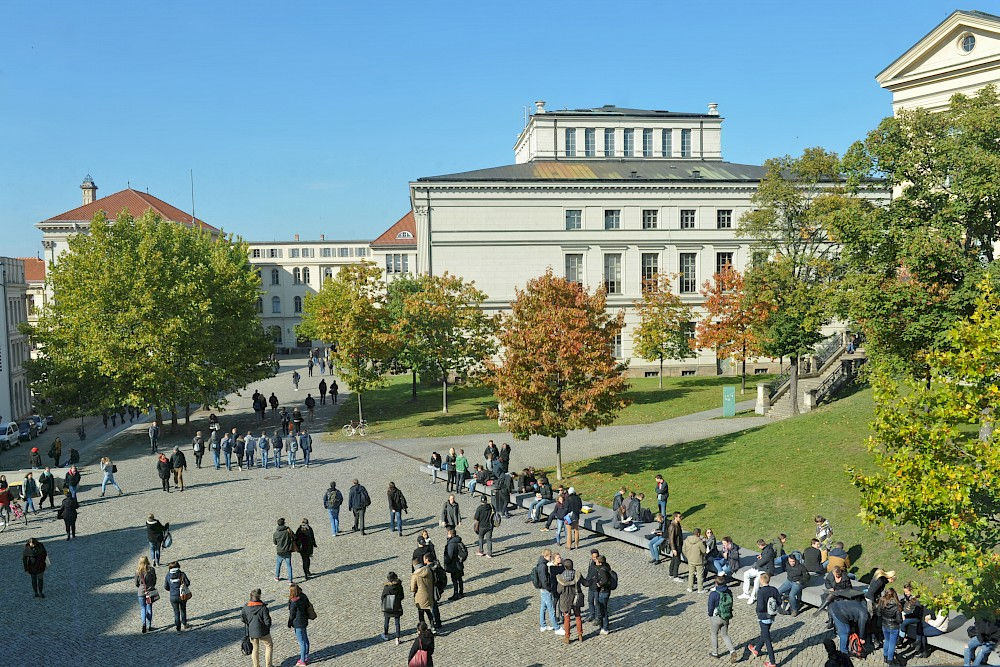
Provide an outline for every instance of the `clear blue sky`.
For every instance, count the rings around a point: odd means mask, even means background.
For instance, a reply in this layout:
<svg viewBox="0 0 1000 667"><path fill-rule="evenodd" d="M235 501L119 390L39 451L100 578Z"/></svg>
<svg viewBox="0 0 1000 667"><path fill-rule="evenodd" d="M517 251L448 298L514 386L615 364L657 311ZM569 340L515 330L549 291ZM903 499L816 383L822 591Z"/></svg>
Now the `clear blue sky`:
<svg viewBox="0 0 1000 667"><path fill-rule="evenodd" d="M0 31L0 228L4 231L0 255L36 255L41 241L33 223L79 205L82 177L92 173L102 197L132 184L184 209L190 206L188 169L194 169L197 216L253 240L304 238L373 238L408 209L408 182L418 177L510 163L524 107L541 98L552 108L616 105L701 112L714 100L725 118L722 153L729 161L754 163L817 144L840 152L890 113L890 94L877 86L873 76L958 7L944 2L894 0L830 2L477 2L231 2L227 1L115 2L7 2ZM1000 2L985 1L961 8L1000 12Z"/></svg>

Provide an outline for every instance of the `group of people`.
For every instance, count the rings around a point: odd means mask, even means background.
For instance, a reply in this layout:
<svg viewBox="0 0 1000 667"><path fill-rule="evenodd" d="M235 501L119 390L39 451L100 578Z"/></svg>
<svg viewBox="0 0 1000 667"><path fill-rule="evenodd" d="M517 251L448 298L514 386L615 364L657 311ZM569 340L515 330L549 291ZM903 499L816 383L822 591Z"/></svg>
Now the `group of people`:
<svg viewBox="0 0 1000 667"><path fill-rule="evenodd" d="M568 644L571 640L572 622L574 618L579 642L584 640L584 622L593 622L599 629L599 635L609 634L609 601L611 593L618 587L618 576L597 549L592 549L586 575L576 568L572 559L563 557L547 548L542 552L530 576L532 584L539 593L540 602L539 615L539 632L551 631ZM583 591L584 587L589 589L585 600ZM586 612L582 611L586 602Z"/></svg>
<svg viewBox="0 0 1000 667"><path fill-rule="evenodd" d="M313 437L300 422L291 422L282 430L273 427L270 433L260 428L256 436L253 430L247 430L245 434L239 434L237 427L228 432L222 433L217 419L213 420L210 415L209 437L207 442L199 430L192 439L192 450L195 456L195 464L200 469L206 449L211 451L214 468L218 470L224 465L228 471L235 465L239 470L259 468L266 469L270 466L281 468L283 458L287 457L287 465L292 468L297 467L300 453L303 465L310 467L313 450Z"/></svg>
<svg viewBox="0 0 1000 667"><path fill-rule="evenodd" d="M29 512L35 516L44 505L44 500L49 499L49 509L55 509L54 500L56 492L56 477L47 466L36 481L32 471L27 472L23 479L18 494L9 484L5 475L0 475L0 515L8 524L14 517L14 508L28 526ZM56 518L63 520L67 541L76 536L76 526L79 504L77 497L82 472L72 464L63 477L62 485L63 497L60 505L56 512ZM17 502L19 498L25 501L23 509ZM38 507L35 507L35 498L39 498Z"/></svg>

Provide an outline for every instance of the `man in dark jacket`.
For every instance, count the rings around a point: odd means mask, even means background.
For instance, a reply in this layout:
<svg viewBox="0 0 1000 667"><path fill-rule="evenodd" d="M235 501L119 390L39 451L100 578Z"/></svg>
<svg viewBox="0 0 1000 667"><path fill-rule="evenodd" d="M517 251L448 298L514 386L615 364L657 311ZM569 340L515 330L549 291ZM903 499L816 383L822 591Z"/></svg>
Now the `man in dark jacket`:
<svg viewBox="0 0 1000 667"><path fill-rule="evenodd" d="M150 562L154 565L160 565L160 553L165 536L169 529L169 522L161 524L152 513L147 517L146 528L147 540L149 544L149 556Z"/></svg>
<svg viewBox="0 0 1000 667"><path fill-rule="evenodd" d="M975 619L973 626L969 630L970 639L964 651L964 664L969 665L987 664L989 655L1000 641L1000 625L996 619L980 617Z"/></svg>
<svg viewBox="0 0 1000 667"><path fill-rule="evenodd" d="M444 569L451 575L453 593L449 600L455 600L464 596L464 563L469 553L460 536L458 536L454 527L448 527L448 539L444 549L443 560Z"/></svg>
<svg viewBox="0 0 1000 667"><path fill-rule="evenodd" d="M540 595L539 631L556 631L556 616L549 572L550 568L549 564L552 559L551 549L546 548L542 552L531 575L531 582ZM547 612L548 623L546 623L546 614Z"/></svg>
<svg viewBox="0 0 1000 667"><path fill-rule="evenodd" d="M47 497L50 502L50 508L54 508L55 479L49 467L46 467L44 471L39 475L38 481L41 497L39 501L39 509L43 506L44 501Z"/></svg>
<svg viewBox="0 0 1000 667"><path fill-rule="evenodd" d="M292 566L291 554L295 546L295 537L291 530L286 526L284 518L279 518L276 529L273 535L273 540L276 550L276 558L275 581L280 581L281 569L282 562L287 565L288 577L290 583L294 582Z"/></svg>
<svg viewBox="0 0 1000 667"><path fill-rule="evenodd" d="M510 518L509 508L511 492L513 491L513 480L511 476L508 472L504 472L499 475L498 480L494 483L495 501L495 511L505 518Z"/></svg>
<svg viewBox="0 0 1000 667"><path fill-rule="evenodd" d="M605 556L601 555L597 557L598 568L596 586L598 591L596 624L600 626L600 634L605 635L609 633L609 614L608 607L613 585L612 581L612 572L610 566L607 564Z"/></svg>
<svg viewBox="0 0 1000 667"><path fill-rule="evenodd" d="M679 569L683 544L683 532L680 512L674 512L672 520L667 528L667 548L670 554L669 576L676 582L680 582L684 581L679 577Z"/></svg>
<svg viewBox="0 0 1000 667"><path fill-rule="evenodd" d="M773 545L769 544L764 539L759 539L757 544L760 551L753 567L749 568L744 575L743 591L739 598L747 600L750 605L757 599L757 594L760 584L759 578L761 574L767 574L769 578L774 575L776 554Z"/></svg>
<svg viewBox="0 0 1000 667"><path fill-rule="evenodd" d="M799 602L802 589L809 583L810 575L803 563L799 561L797 553L794 552L788 555L787 561L785 566L786 580L778 589L780 595L788 595L789 603L789 609L793 617L798 615Z"/></svg>
<svg viewBox="0 0 1000 667"><path fill-rule="evenodd" d="M254 589L250 594L250 600L243 608L241 612L242 621L247 627L253 651L251 657L254 665L259 667L260 663L259 649L264 646L264 663L266 667L271 667L273 646L270 634L271 618L266 604L261 601L261 589Z"/></svg>
<svg viewBox="0 0 1000 667"><path fill-rule="evenodd" d="M69 468L65 476L64 484L68 489L70 495L75 499L77 496L77 491L81 478L81 474L78 468L74 465Z"/></svg>
<svg viewBox="0 0 1000 667"><path fill-rule="evenodd" d="M173 474L174 488L177 489L179 485L180 492L184 490L183 472L187 467L186 458L180 448L175 446L173 455L171 457L170 462Z"/></svg>
<svg viewBox="0 0 1000 667"><path fill-rule="evenodd" d="M852 627L860 632L866 627L870 617L867 607L862 597L851 599L837 597L829 606L829 611L839 638L840 650L843 654L848 654L848 640Z"/></svg>
<svg viewBox="0 0 1000 667"><path fill-rule="evenodd" d="M813 538L810 545L802 553L801 564L812 574L826 575L826 569L823 565L822 560L822 553L820 549L820 540Z"/></svg>
<svg viewBox="0 0 1000 667"><path fill-rule="evenodd" d="M320 395L320 404L325 406L326 400L327 390L328 386L325 379L321 379L321 380L318 386L318 390Z"/></svg>
<svg viewBox="0 0 1000 667"><path fill-rule="evenodd" d="M433 554L433 560L437 560L436 551L428 532L425 528L417 538L417 548L412 552L411 559L411 572L422 565L424 554L429 553Z"/></svg>
<svg viewBox="0 0 1000 667"><path fill-rule="evenodd" d="M771 574L763 572L757 577L759 584L756 597L756 610L760 631L759 639L748 644L748 650L756 657L766 650L768 658L764 663L765 667L774 667L775 661L770 631L776 615L770 610L779 608L781 599L777 589L769 584Z"/></svg>
<svg viewBox="0 0 1000 667"><path fill-rule="evenodd" d="M367 508L371 503L368 493L364 486L360 485L358 480L354 479L350 490L348 499L349 509L354 514L354 525L351 531L356 531L360 529L362 535L365 535L365 512Z"/></svg>
<svg viewBox="0 0 1000 667"><path fill-rule="evenodd" d="M450 494L448 499L443 506L441 516L441 520L446 528L451 528L456 527L461 523L462 517L459 505L456 500L454 494Z"/></svg>
<svg viewBox="0 0 1000 667"><path fill-rule="evenodd" d="M151 453L156 453L160 432L158 424L155 420L148 429L148 434L151 447Z"/></svg>
<svg viewBox="0 0 1000 667"><path fill-rule="evenodd" d="M591 549L590 555L591 557L584 583L588 586L588 608L584 620L589 622L598 618L597 607L598 589L597 584L599 549Z"/></svg>
<svg viewBox="0 0 1000 667"><path fill-rule="evenodd" d="M331 481L330 486L324 495L323 504L328 513L330 519L332 535L336 537L339 532L339 514L343 501L343 495L336 487L336 483Z"/></svg>
<svg viewBox="0 0 1000 667"><path fill-rule="evenodd" d="M474 515L474 529L478 536L478 546L477 555L492 558L492 535L494 527L493 522L494 509L490 506L488 498L483 495L481 502Z"/></svg>
<svg viewBox="0 0 1000 667"><path fill-rule="evenodd" d="M567 546L571 549L579 547L579 528L580 520L583 504L582 500L576 492L574 487L569 487L566 505L567 515L570 519L569 529L569 533L567 541Z"/></svg>
<svg viewBox="0 0 1000 667"><path fill-rule="evenodd" d="M387 498L390 511L390 531L398 530L398 536L403 537L403 513L408 511L408 506L404 495L399 488L395 486L394 482L390 482L387 493Z"/></svg>

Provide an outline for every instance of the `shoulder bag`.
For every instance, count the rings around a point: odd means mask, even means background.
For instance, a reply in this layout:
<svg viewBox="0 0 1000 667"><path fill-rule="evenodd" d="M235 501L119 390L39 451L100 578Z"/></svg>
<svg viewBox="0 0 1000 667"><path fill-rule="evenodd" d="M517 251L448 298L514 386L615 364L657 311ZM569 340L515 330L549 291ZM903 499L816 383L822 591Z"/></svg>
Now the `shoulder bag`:
<svg viewBox="0 0 1000 667"><path fill-rule="evenodd" d="M426 667L429 663L429 656L426 650L422 648L422 641L418 636L418 649L408 663L408 667Z"/></svg>
<svg viewBox="0 0 1000 667"><path fill-rule="evenodd" d="M394 613L395 609L396 602L399 597L395 594L391 594L385 596L382 601L382 611L389 614Z"/></svg>
<svg viewBox="0 0 1000 667"><path fill-rule="evenodd" d="M146 589L145 594L146 603L150 605L159 600L160 596L159 592L155 587L153 588Z"/></svg>
<svg viewBox="0 0 1000 667"><path fill-rule="evenodd" d="M166 531L163 536L162 545L163 548L170 548L172 545L172 536L170 532Z"/></svg>
<svg viewBox="0 0 1000 667"><path fill-rule="evenodd" d="M252 655L253 651L253 646L250 638L249 631L249 624L245 624L246 632L241 644L241 652L246 656Z"/></svg>
<svg viewBox="0 0 1000 667"><path fill-rule="evenodd" d="M185 584L182 580L179 586L179 599L182 601L186 601L190 600L193 596L189 585Z"/></svg>
<svg viewBox="0 0 1000 667"><path fill-rule="evenodd" d="M308 602L305 609L306 615L309 620L314 620L317 618L317 614L313 605L311 602Z"/></svg>

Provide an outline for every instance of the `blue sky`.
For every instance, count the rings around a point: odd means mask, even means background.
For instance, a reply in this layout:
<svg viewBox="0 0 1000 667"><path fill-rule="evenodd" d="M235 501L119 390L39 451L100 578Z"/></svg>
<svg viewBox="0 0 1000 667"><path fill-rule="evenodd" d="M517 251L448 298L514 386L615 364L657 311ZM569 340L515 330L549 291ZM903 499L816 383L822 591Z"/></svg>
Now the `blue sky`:
<svg viewBox="0 0 1000 667"><path fill-rule="evenodd" d="M889 93L879 88L873 77L957 7L929 1L739 2L377 2L111 2L8 2L0 30L0 64L0 225L4 255L35 255L41 245L35 222L79 205L82 177L92 173L102 197L131 185L185 209L190 207L189 168L194 170L197 216L253 240L304 238L372 239L408 209L408 182L418 177L512 163L512 144L522 124L523 108L542 98L553 108L615 105L701 112L714 100L724 117L723 154L728 161L754 163L817 144L840 152L891 113ZM1000 3L989 1L968 8L1000 13Z"/></svg>

